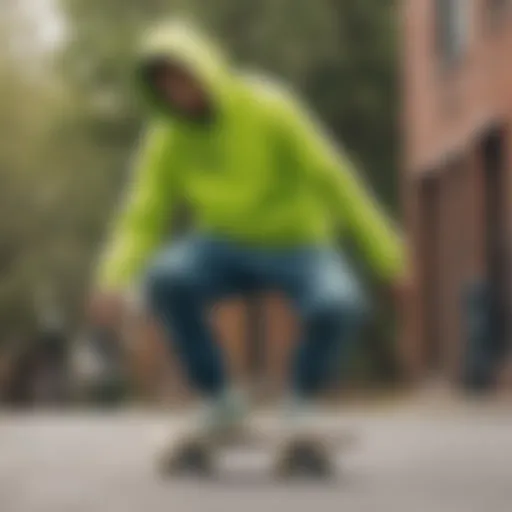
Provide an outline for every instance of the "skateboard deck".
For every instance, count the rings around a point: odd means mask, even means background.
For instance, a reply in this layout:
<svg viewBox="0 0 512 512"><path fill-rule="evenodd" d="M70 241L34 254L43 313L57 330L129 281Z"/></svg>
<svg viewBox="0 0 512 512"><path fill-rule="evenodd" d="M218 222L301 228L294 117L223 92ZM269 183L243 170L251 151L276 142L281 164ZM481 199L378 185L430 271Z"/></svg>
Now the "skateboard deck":
<svg viewBox="0 0 512 512"><path fill-rule="evenodd" d="M159 459L159 472L166 476L176 476L185 474L208 477L214 475L220 457L228 452L253 451L262 451L269 450L274 459L273 472L277 477L292 477L298 475L317 477L326 477L335 473L335 459L339 453L353 446L356 440L351 432L334 425L319 425L308 434L288 430L283 428L251 422L238 432L231 432L226 438L184 437L175 439L169 450L163 453Z"/></svg>

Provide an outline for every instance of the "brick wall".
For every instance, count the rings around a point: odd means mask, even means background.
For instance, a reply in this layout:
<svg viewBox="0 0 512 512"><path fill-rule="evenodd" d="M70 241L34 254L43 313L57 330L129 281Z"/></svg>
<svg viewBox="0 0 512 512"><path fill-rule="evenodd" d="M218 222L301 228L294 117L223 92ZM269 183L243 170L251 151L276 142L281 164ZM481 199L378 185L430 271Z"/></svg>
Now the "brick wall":
<svg viewBox="0 0 512 512"><path fill-rule="evenodd" d="M505 146L507 169L512 169L512 68L509 64L512 53L512 3L493 19L490 15L488 0L469 1L469 34L467 47L459 60L450 67L443 68L436 53L435 2L431 0L406 0L403 5L403 75L404 91L403 130L404 136L403 195L407 226L411 247L411 264L415 280L413 296L404 309L402 355L411 378L416 381L429 373L428 353L434 349L429 344L436 343L440 359L440 371L449 379L457 380L460 376L460 366L464 340L460 290L466 280L485 274L486 211L482 146L484 138L493 126L502 127L510 140ZM436 335L429 332L428 293L434 260L438 263L434 293L439 323ZM436 204L425 205L422 191L428 176L437 183L438 197ZM428 218L437 215L438 252L428 251ZM506 200L504 243L508 245L509 223L512 201ZM511 173L506 172L503 193L507 199L512 191Z"/></svg>

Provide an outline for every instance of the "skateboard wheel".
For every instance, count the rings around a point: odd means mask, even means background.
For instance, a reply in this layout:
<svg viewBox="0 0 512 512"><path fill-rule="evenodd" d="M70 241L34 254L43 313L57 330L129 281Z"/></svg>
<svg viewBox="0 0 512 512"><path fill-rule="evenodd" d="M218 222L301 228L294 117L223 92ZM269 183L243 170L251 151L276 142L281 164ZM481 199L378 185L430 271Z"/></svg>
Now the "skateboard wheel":
<svg viewBox="0 0 512 512"><path fill-rule="evenodd" d="M174 475L184 475L188 474L205 476L211 474L213 467L213 457L210 449L205 443L197 442L190 442L177 447L172 453L165 454L159 461L159 469L160 473L167 476Z"/></svg>
<svg viewBox="0 0 512 512"><path fill-rule="evenodd" d="M285 449L278 462L277 469L278 475L285 478L302 476L306 477L323 478L329 477L333 472L333 465L324 447L317 442L297 441Z"/></svg>

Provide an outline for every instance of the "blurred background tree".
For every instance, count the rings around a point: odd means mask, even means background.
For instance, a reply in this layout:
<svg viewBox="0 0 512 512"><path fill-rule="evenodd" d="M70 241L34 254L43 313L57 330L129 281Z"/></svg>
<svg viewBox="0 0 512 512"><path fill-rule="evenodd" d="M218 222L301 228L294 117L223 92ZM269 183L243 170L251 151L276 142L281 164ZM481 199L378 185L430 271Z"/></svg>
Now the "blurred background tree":
<svg viewBox="0 0 512 512"><path fill-rule="evenodd" d="M383 201L395 212L397 204L397 133L396 34L392 0L176 0L55 0L65 28L65 37L54 55L33 56L22 53L30 44L31 30L13 2L2 3L0 31L0 129L0 203L3 210L0 219L0 332L31 325L35 322L34 295L49 288L71 322L78 318L91 271L129 167L130 156L143 120L130 80L133 51L139 32L152 22L176 15L190 17L222 40L238 63L283 77L300 90L355 159ZM15 39L19 44L1 44Z"/></svg>

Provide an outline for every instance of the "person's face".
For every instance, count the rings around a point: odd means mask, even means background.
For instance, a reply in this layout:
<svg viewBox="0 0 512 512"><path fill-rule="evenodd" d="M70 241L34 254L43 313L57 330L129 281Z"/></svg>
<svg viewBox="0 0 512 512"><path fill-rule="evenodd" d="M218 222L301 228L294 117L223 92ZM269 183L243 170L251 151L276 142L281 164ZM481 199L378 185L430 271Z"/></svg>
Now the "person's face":
<svg viewBox="0 0 512 512"><path fill-rule="evenodd" d="M187 114L196 115L204 111L207 107L207 101L205 93L196 79L189 73L183 69L168 65L161 65L153 76L154 86L161 97L179 111Z"/></svg>

